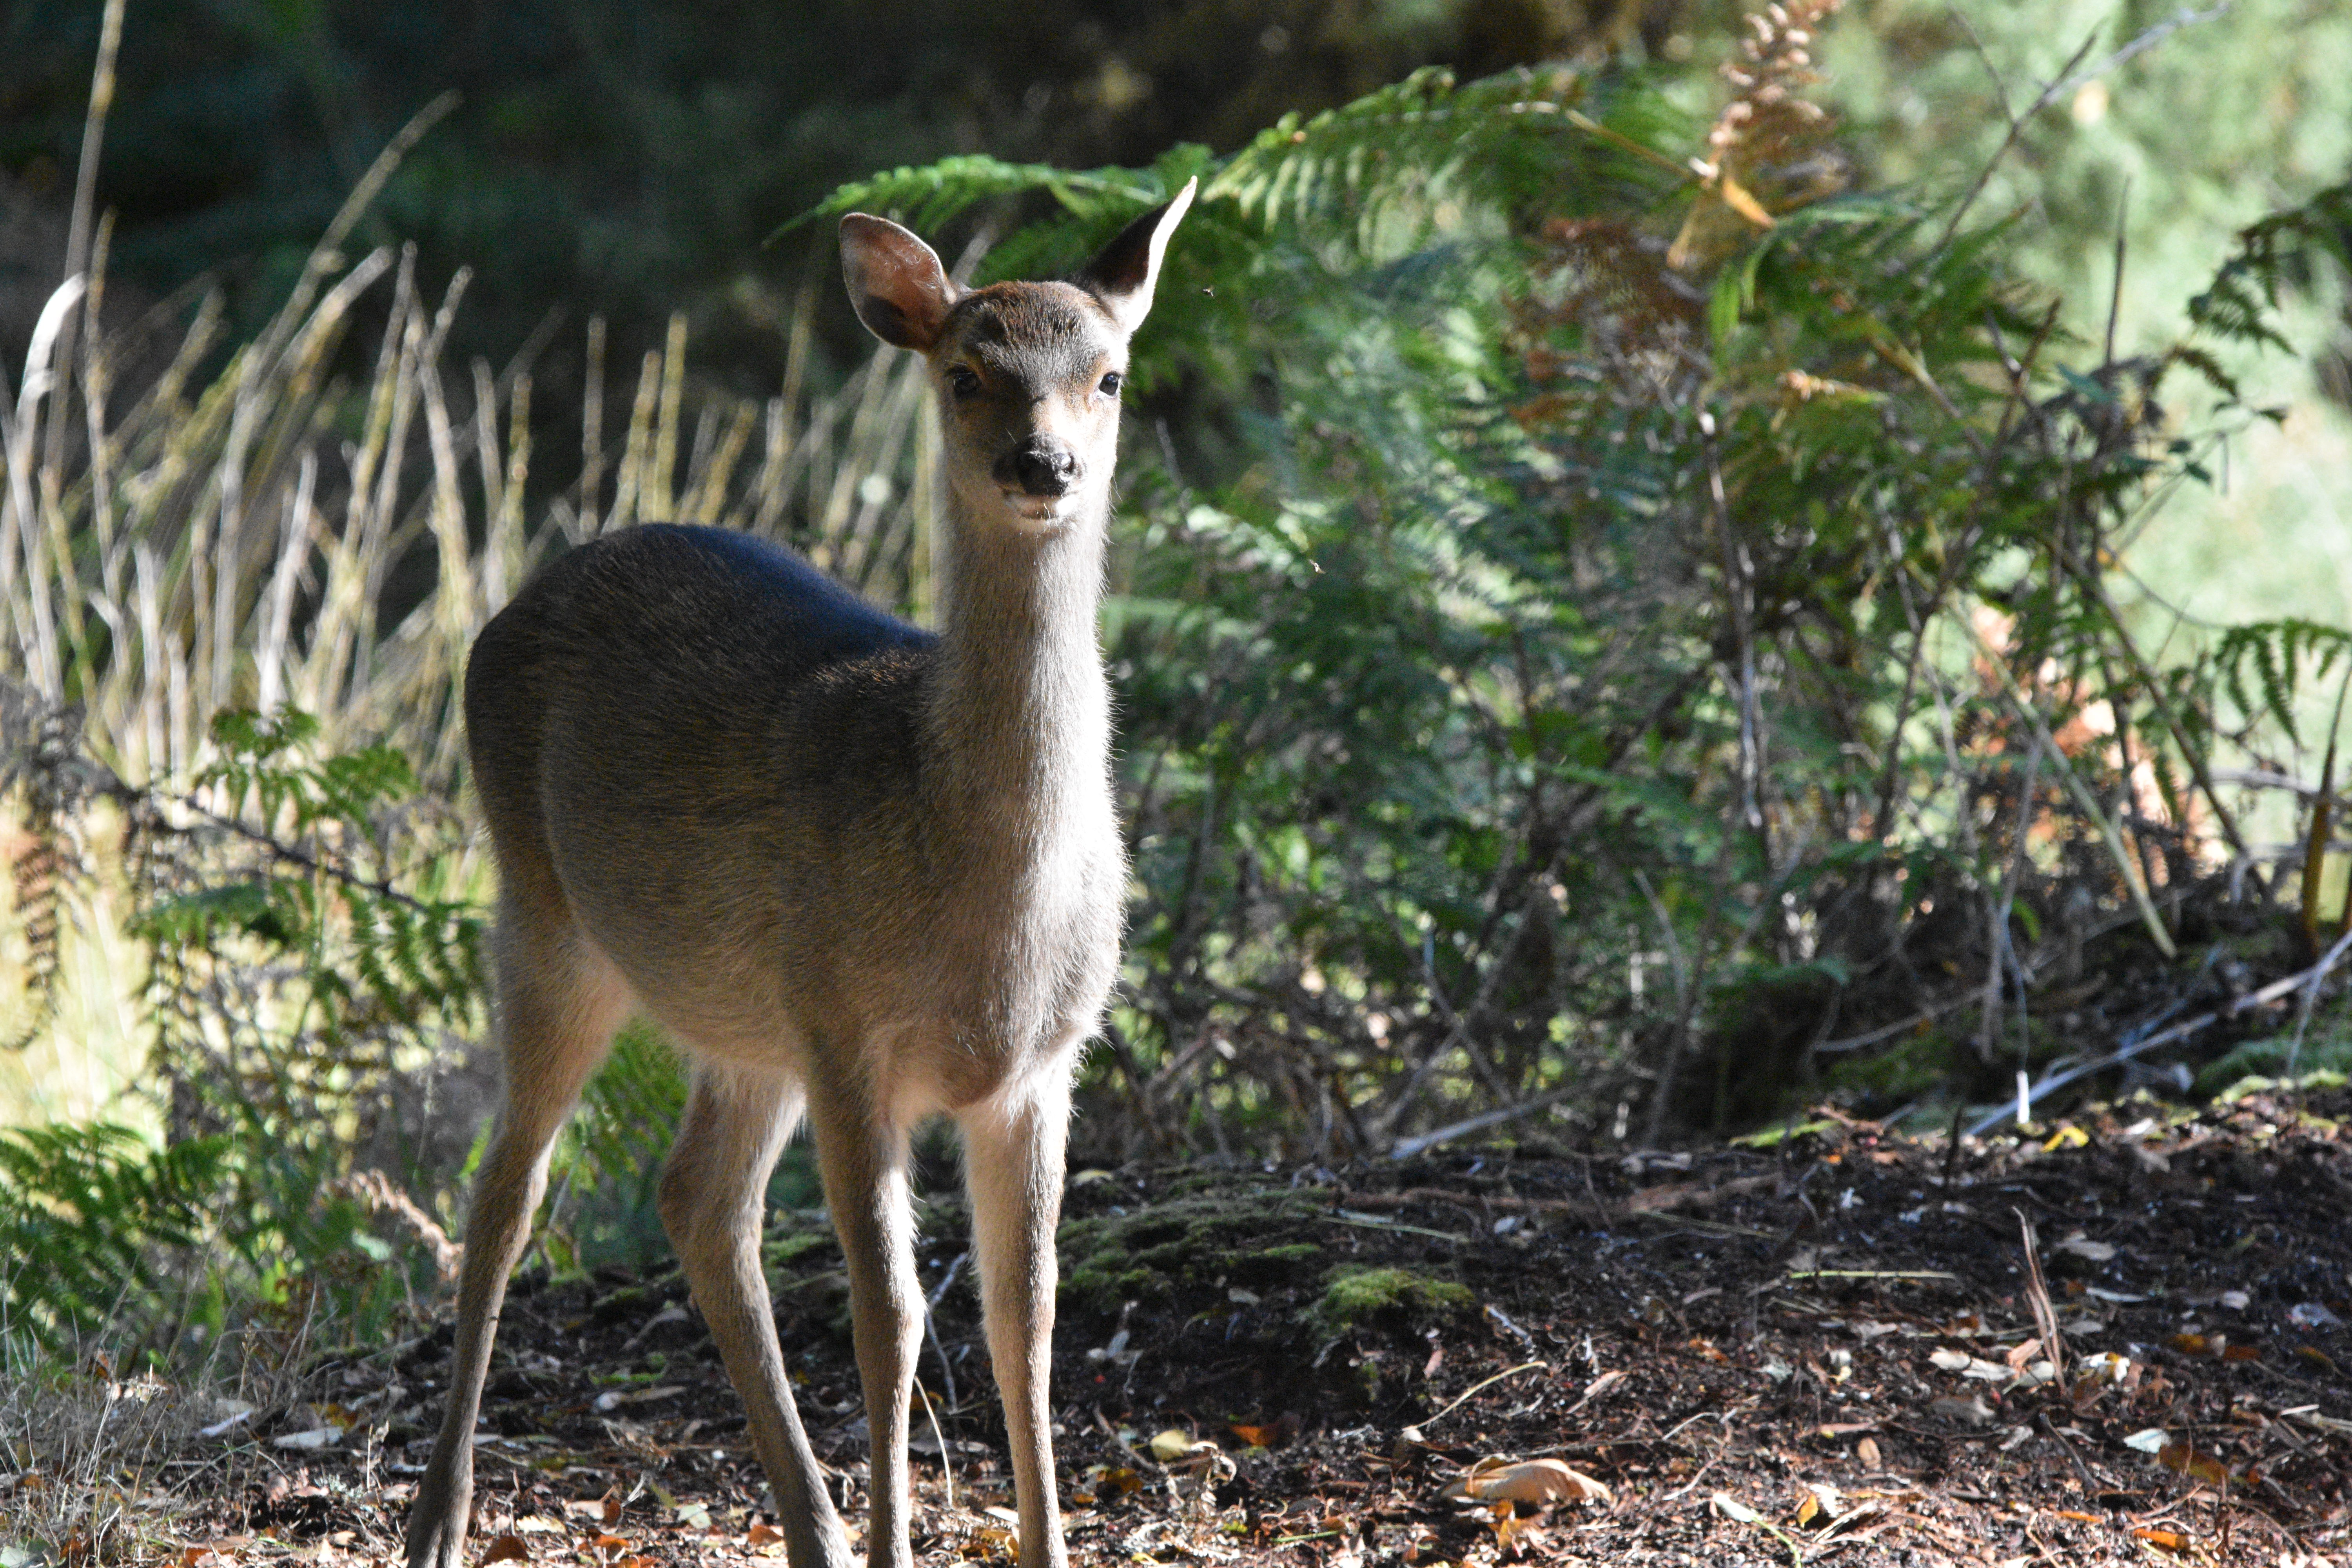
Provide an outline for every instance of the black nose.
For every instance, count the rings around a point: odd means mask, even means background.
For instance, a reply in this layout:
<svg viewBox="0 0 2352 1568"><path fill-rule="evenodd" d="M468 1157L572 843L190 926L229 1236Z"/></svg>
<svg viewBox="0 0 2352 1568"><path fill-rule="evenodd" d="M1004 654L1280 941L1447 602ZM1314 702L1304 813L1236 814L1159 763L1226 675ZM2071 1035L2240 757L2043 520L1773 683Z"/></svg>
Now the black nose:
<svg viewBox="0 0 2352 1568"><path fill-rule="evenodd" d="M994 476L1000 484L1017 488L1031 496L1057 496L1065 493L1076 482L1081 467L1076 455L1066 445L1050 436L1033 435L1006 454L996 466Z"/></svg>

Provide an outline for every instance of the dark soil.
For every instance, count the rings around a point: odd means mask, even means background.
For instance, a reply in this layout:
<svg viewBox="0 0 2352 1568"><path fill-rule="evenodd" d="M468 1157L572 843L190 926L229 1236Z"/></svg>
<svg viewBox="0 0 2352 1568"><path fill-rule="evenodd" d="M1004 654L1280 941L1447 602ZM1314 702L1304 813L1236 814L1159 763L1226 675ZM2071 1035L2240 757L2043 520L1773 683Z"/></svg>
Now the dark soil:
<svg viewBox="0 0 2352 1568"><path fill-rule="evenodd" d="M1339 1171L1129 1170L1076 1173L1067 1202L1056 1375L1061 1482L1074 1560L1082 1563L2352 1563L2352 1093L2285 1103L2260 1093L2190 1113L2145 1102L1958 1150L1828 1115L1775 1147L1618 1158L1491 1149ZM675 1272L518 1286L507 1313L479 1451L477 1552L637 1568L780 1556L734 1398ZM438 1415L447 1326L421 1340L320 1366L312 1408L258 1412L175 1528L184 1545L379 1558L396 1554L404 1503ZM921 1268L939 1299L919 1374L952 1466L918 1405L919 1552L929 1563L1011 1558L1010 1497L960 1212L941 1203L928 1215ZM805 1415L855 1530L863 1516L864 1436L837 1252L814 1216L785 1216L770 1236L780 1321ZM1560 1458L1612 1495L1541 1508L1449 1501L1444 1489L1483 1457ZM2032 1284L2037 1258L2063 1340L2063 1371L2049 1382ZM322 1426L341 1440L311 1452L278 1440Z"/></svg>

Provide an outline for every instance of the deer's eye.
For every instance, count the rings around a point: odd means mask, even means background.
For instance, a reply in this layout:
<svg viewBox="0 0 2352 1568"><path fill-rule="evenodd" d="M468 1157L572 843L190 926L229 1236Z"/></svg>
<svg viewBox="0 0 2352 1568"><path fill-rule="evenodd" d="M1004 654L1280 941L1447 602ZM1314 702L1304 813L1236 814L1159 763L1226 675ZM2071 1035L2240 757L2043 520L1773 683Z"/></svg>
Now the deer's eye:
<svg viewBox="0 0 2352 1568"><path fill-rule="evenodd" d="M1104 374L1100 381L1098 389L1104 395L1115 398L1118 395L1123 381L1122 374L1116 372L1110 372Z"/></svg>
<svg viewBox="0 0 2352 1568"><path fill-rule="evenodd" d="M978 374L967 365L959 363L948 367L945 377L949 389L957 397L967 397L977 394L982 389L982 383Z"/></svg>

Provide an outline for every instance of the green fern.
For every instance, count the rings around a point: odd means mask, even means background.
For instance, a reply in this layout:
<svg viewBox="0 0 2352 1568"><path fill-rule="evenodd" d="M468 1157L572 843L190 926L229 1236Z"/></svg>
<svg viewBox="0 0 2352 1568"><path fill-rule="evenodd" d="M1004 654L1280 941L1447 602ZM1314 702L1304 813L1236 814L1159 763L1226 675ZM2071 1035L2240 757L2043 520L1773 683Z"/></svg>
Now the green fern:
<svg viewBox="0 0 2352 1568"><path fill-rule="evenodd" d="M1517 71L1462 85L1444 68L1429 68L1340 107L1307 118L1286 115L1223 161L1198 145L1179 145L1145 170L1108 167L1081 172L964 155L853 182L777 231L778 236L814 219L866 209L897 216L919 230L934 229L983 202L1041 195L1052 198L1053 215L1022 227L992 248L980 270L983 279L1048 273L1075 266L1118 224L1167 199L1190 177L1202 182L1187 247L1200 250L1203 228L1224 229L1226 244L1289 230L1325 230L1370 253L1394 253L1420 239L1447 209L1520 208L1533 193L1571 188L1579 204L1630 195L1654 200L1656 163L1623 151L1662 132L1672 115L1655 96L1618 92L1604 104L1593 79L1568 70Z"/></svg>
<svg viewBox="0 0 2352 1568"><path fill-rule="evenodd" d="M2294 347L2271 322L2283 288L2306 279L2315 260L2328 257L2340 268L2352 271L2352 180L2325 189L2302 205L2272 216L2239 232L2234 248L2206 289L2188 301L2188 317L2197 329L2221 338L2292 351ZM2234 385L2222 377L2224 388L2234 393Z"/></svg>
<svg viewBox="0 0 2352 1568"><path fill-rule="evenodd" d="M161 1150L127 1126L100 1122L0 1130L0 1344L19 1335L53 1352L69 1352L85 1337L151 1319L176 1280L183 1283L189 1256L219 1230L216 1208L236 1157L230 1140L218 1137L181 1141Z"/></svg>
<svg viewBox="0 0 2352 1568"><path fill-rule="evenodd" d="M2294 710L2297 692L2326 679L2352 651L2352 631L2294 618L2245 624L2226 629L2214 643L2205 660L2229 699L2248 721L2267 718L2294 744L2301 745Z"/></svg>

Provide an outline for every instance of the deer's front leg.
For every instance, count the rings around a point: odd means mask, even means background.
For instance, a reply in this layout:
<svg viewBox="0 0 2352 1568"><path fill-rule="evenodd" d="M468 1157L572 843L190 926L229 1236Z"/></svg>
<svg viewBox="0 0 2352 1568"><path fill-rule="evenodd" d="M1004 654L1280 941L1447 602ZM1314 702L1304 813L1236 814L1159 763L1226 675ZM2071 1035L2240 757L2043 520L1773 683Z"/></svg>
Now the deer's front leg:
<svg viewBox="0 0 2352 1568"><path fill-rule="evenodd" d="M1022 1568L1063 1568L1066 1560L1051 1445L1050 1377L1057 1273L1055 1246L1062 1189L1069 1100L1067 1068L1057 1064L1032 1081L1012 1084L1001 1095L961 1114L987 1338L1002 1399L1015 1482Z"/></svg>
<svg viewBox="0 0 2352 1568"><path fill-rule="evenodd" d="M811 1085L809 1111L828 1207L846 1264L851 1289L855 1341L868 1422L870 1514L866 1558L868 1568L911 1568L909 1479L907 1449L911 1380L920 1332L921 1300L914 1260L906 1133L836 1086Z"/></svg>

